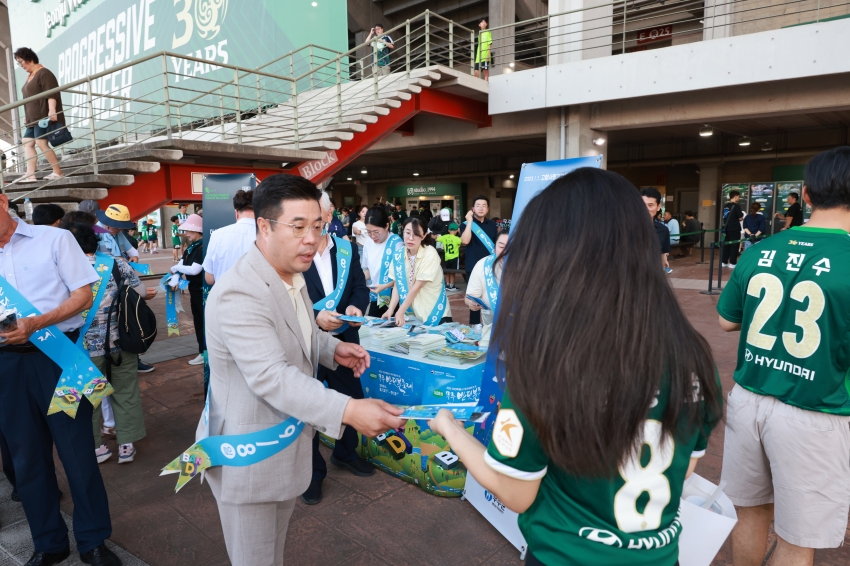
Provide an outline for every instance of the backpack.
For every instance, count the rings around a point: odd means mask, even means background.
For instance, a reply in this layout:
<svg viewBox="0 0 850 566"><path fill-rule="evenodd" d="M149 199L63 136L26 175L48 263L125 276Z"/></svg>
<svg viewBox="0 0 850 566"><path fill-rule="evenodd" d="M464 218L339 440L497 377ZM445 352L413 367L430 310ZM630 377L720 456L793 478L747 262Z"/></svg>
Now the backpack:
<svg viewBox="0 0 850 566"><path fill-rule="evenodd" d="M116 264L111 271L119 290L108 311L106 333L106 378L111 380L111 365L121 365L123 361L121 351L116 362L110 352L111 321L113 312L117 311L118 316L119 338L116 344L122 351L138 354L146 352L155 340L157 333L157 323L155 315L146 302L135 290L125 284L124 280Z"/></svg>

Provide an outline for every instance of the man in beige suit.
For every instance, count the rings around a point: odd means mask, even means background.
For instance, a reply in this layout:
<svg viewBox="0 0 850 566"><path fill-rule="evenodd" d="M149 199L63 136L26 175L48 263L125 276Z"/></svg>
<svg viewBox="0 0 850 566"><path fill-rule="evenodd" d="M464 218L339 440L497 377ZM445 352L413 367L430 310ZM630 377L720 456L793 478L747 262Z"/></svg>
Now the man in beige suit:
<svg viewBox="0 0 850 566"><path fill-rule="evenodd" d="M323 228L319 200L320 193L312 183L298 176L279 174L265 179L255 190L253 202L257 225L257 244L215 283L206 306L206 330L210 372L209 435L247 434L275 426L291 416L306 423L297 440L277 454L248 467L221 466L205 473L218 505L229 557L234 566L283 564L286 530L298 496L309 487L312 471L312 439L315 429L339 440L346 425L370 437L404 425L397 417L401 410L375 399L356 400L325 387L314 378L319 364L334 369L340 364L352 368L358 378L369 365L369 355L361 346L340 341L317 329L302 273L311 266Z"/></svg>

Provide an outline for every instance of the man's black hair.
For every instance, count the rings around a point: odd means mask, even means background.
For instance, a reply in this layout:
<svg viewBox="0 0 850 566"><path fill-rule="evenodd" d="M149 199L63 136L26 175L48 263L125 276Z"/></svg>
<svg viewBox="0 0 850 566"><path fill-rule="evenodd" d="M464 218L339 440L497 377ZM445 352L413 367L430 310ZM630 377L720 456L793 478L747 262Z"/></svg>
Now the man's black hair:
<svg viewBox="0 0 850 566"><path fill-rule="evenodd" d="M64 217L65 213L64 209L60 205L49 203L51 204L39 204L34 209L32 219L34 225L45 225L50 226Z"/></svg>
<svg viewBox="0 0 850 566"><path fill-rule="evenodd" d="M311 181L299 176L281 173L269 176L260 183L254 191L253 206L256 218L264 218L268 220L276 220L282 213L284 200L313 200L319 203L321 193ZM274 223L272 223L272 230L274 230Z"/></svg>
<svg viewBox="0 0 850 566"><path fill-rule="evenodd" d="M825 209L841 207L850 210L850 146L842 146L819 153L806 164L804 175L804 183L812 205L814 209L821 208Z"/></svg>
<svg viewBox="0 0 850 566"><path fill-rule="evenodd" d="M487 196L483 195L477 195L477 196L473 198L473 203L472 201L473 208L478 200L484 200L487 204L489 208L490 203L489 199Z"/></svg>
<svg viewBox="0 0 850 566"><path fill-rule="evenodd" d="M694 215L693 211L689 210L686 210L685 213L686 216L689 216L693 217Z"/></svg>
<svg viewBox="0 0 850 566"><path fill-rule="evenodd" d="M656 200L657 204L661 204L662 197L661 193L656 188L652 187L647 187L642 189L640 193L642 197L647 197Z"/></svg>
<svg viewBox="0 0 850 566"><path fill-rule="evenodd" d="M87 254L93 254L97 252L99 240L91 225L80 222L79 222L68 225L65 229L69 230L74 236L82 251Z"/></svg>
<svg viewBox="0 0 850 566"><path fill-rule="evenodd" d="M736 190L733 190L729 192L728 197L730 200L736 197L740 196L740 192Z"/></svg>
<svg viewBox="0 0 850 566"><path fill-rule="evenodd" d="M383 24L379 23L375 23L373 27L377 28L380 27L383 31L384 27Z"/></svg>
<svg viewBox="0 0 850 566"><path fill-rule="evenodd" d="M792 197L794 198L795 202L799 201L799 194L796 192L790 192L788 195L788 197Z"/></svg>
<svg viewBox="0 0 850 566"><path fill-rule="evenodd" d="M175 215L170 218L171 223L172 222L176 222L180 219Z"/></svg>

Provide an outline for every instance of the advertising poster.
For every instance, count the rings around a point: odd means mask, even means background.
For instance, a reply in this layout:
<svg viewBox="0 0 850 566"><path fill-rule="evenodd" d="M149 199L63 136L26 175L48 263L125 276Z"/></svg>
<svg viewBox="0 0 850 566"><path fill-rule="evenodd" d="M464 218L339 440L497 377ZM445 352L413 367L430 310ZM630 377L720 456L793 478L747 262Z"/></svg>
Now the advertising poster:
<svg viewBox="0 0 850 566"><path fill-rule="evenodd" d="M804 215L804 222L809 220L811 213L811 209L806 205L802 199L802 189L803 183L800 181L796 182L786 182L776 183L777 192L775 213L781 213L784 217L789 207L787 200L788 195L793 192L797 194L800 203L803 207ZM783 223L774 221L774 230L777 231L782 228Z"/></svg>
<svg viewBox="0 0 850 566"><path fill-rule="evenodd" d="M252 174L213 174L203 175L203 197L204 251L208 248L210 234L217 229L235 223L235 214L232 200L238 190L243 190L247 191L255 189L257 183L256 176Z"/></svg>
<svg viewBox="0 0 850 566"><path fill-rule="evenodd" d="M516 226L523 211L530 200L555 180L581 167L588 167L601 168L603 156L594 156L543 162L523 164L520 175L512 216L512 226Z"/></svg>
<svg viewBox="0 0 850 566"><path fill-rule="evenodd" d="M765 218L767 222L767 233L772 233L775 196L775 183L754 183L750 185L750 195L749 202L741 207L744 214L749 214L749 206L753 203L758 202L761 206L761 213Z"/></svg>

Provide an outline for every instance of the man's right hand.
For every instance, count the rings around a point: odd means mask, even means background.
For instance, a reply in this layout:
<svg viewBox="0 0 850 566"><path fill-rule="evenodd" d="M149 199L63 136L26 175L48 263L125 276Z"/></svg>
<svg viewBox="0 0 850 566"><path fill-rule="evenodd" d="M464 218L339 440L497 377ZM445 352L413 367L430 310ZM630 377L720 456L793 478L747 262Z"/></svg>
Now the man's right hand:
<svg viewBox="0 0 850 566"><path fill-rule="evenodd" d="M469 210L465 217L468 227L472 221L474 215L472 210Z"/></svg>
<svg viewBox="0 0 850 566"><path fill-rule="evenodd" d="M338 319L340 315L338 312L324 310L319 312L319 314L316 319L317 324L322 330L329 331L334 331L342 326L343 322Z"/></svg>
<svg viewBox="0 0 850 566"><path fill-rule="evenodd" d="M342 423L353 427L367 437L374 437L391 429L397 429L405 425L405 421L397 417L402 414L403 410L383 401L376 399L349 399L344 412Z"/></svg>

